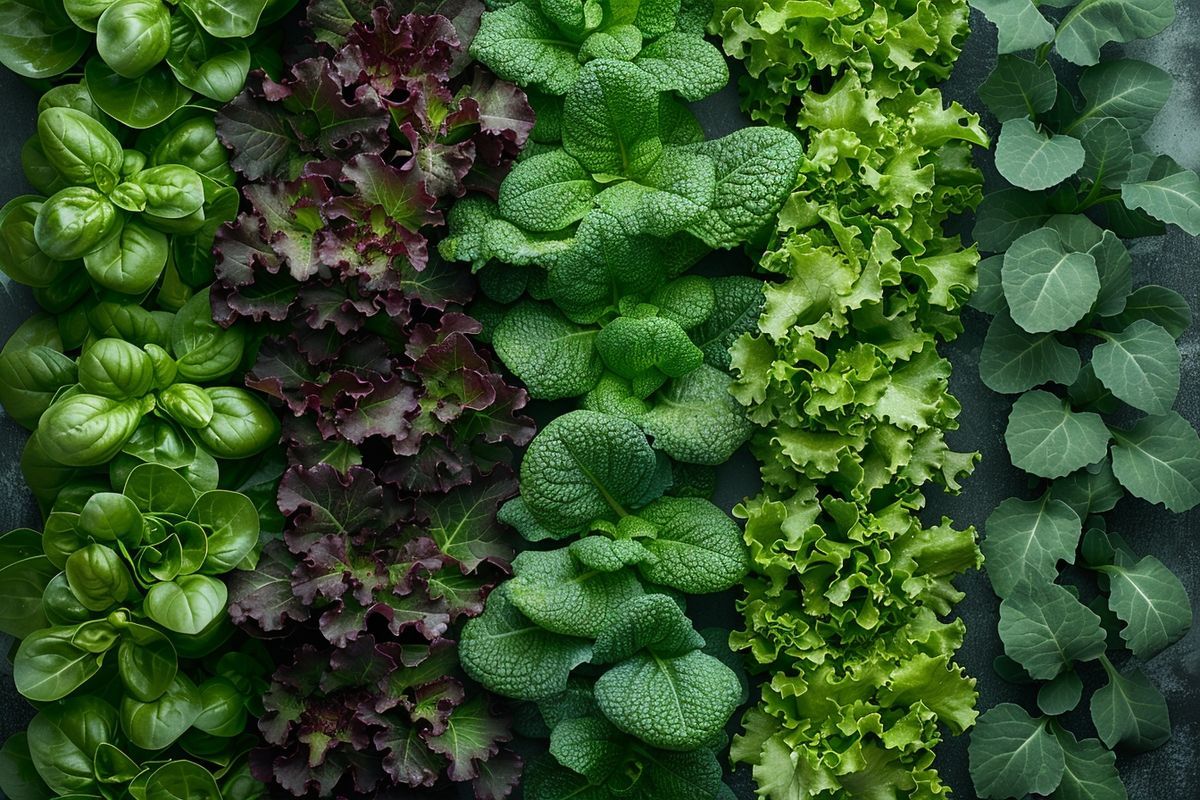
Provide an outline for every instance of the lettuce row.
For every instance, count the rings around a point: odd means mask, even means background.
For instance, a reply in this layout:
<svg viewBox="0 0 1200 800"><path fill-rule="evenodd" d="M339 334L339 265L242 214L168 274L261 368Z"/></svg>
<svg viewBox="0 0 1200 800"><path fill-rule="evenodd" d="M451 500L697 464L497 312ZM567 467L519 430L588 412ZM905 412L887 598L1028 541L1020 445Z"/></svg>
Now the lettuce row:
<svg viewBox="0 0 1200 800"><path fill-rule="evenodd" d="M1171 77L1155 66L1131 59L1099 59L1100 46L1156 34L1174 18L1170 1L1131 5L1119 21L1111 21L1093 4L1081 3L1052 24L1030 5L1020 24L990 4L980 6L998 26L1001 54L979 93L1000 124L996 168L1009 185L990 193L980 206L974 234L983 250L994 254L980 264L980 290L971 303L992 318L978 364L983 382L997 393L1016 395L1004 434L1012 463L1031 476L1032 499L1008 498L988 516L983 547L994 592L1001 598L999 632L1006 653L995 665L1002 678L1016 684L1038 684L1035 716L1014 703L999 704L980 717L969 747L972 780L980 797L1073 796L1083 780L1095 796L1125 797L1112 748L1149 751L1171 736L1167 701L1139 666L1188 632L1193 619L1188 596L1180 580L1152 555L1137 555L1104 518L1128 494L1180 514L1200 504L1200 435L1174 408L1179 390L1181 355L1177 341L1192 320L1185 298L1161 285L1134 286L1133 261L1122 239L1158 234L1171 224L1199 235L1200 179L1168 157L1150 153L1142 140L1171 93ZM1105 678L1086 703L1097 738L1078 738L1063 716L1081 707L1086 690L1079 665L1098 661ZM1051 48L1083 70L1057 70L1046 57ZM1086 604L1076 588L1081 578L1100 591Z"/></svg>
<svg viewBox="0 0 1200 800"><path fill-rule="evenodd" d="M218 115L218 130L243 178L244 211L218 234L213 316L225 325L245 318L261 325L263 340L245 381L280 407L289 461L276 501L287 522L283 540L267 547L261 567L232 586L231 614L245 629L285 640L292 648L271 679L259 728L268 744L251 754L254 777L296 797L402 792L468 781L479 798L508 797L521 772L507 712L458 668L457 626L481 612L489 589L509 572L512 553L495 518L497 507L514 492L509 445L529 442L533 423L521 414L527 395L504 381L478 339L481 325L462 311L475 290L467 270L442 261L432 246L446 201L473 191L493 193L532 129L532 113L521 90L472 65L464 55L482 7L448 9L453 15L402 13L398 7L344 7L357 17L337 23L328 4L315 3L309 11L314 30L338 23L340 31L275 78L260 75Z"/></svg>
<svg viewBox="0 0 1200 800"><path fill-rule="evenodd" d="M237 192L210 113L189 109L150 131L132 132L102 114L84 83L65 83L46 92L39 102L39 134L25 146L23 161L30 182L58 197L90 195L99 217L116 221L108 239L79 258L52 259L37 241L38 216L54 199L21 197L0 213L1 264L13 279L32 287L42 310L21 325L0 352L0 400L9 416L32 431L20 462L45 519L40 530L19 529L0 535L0 630L21 640L13 655L12 676L19 692L39 706L26 731L11 736L0 751L0 788L10 798L190 795L241 800L264 796L249 772L247 753L256 741L247 724L263 713L261 698L272 663L266 648L236 631L227 614L228 586L256 569L264 543L280 536L283 522L272 503L283 467L278 421L261 399L230 382L244 371L255 343L247 325L219 328L210 315L211 258L205 245L236 206ZM41 230L50 249L87 242L87 223L74 239L45 221ZM108 169L119 160L122 182Z"/></svg>
<svg viewBox="0 0 1200 800"><path fill-rule="evenodd" d="M919 0L907 3L837 0L829 3L799 4L785 0L718 0L707 31L721 38L725 53L744 62L747 73L739 82L744 108L756 120L779 126L792 121L800 99L823 80L851 72L882 97L893 97L910 88L926 88L948 77L966 35L969 10L966 0Z"/></svg>
<svg viewBox="0 0 1200 800"><path fill-rule="evenodd" d="M944 435L956 427L960 406L946 389L951 367L935 348L961 331L958 313L975 286L976 252L942 230L945 221L979 203L982 179L972 164L972 148L989 142L976 117L922 84L945 74L965 30L965 10L951 5L921 58L893 61L898 49L871 45L872 22L864 23L842 51L804 44L802 23L762 37L767 48L752 49L751 73L763 74L762 53L787 46L794 55L777 70L751 82L747 97L777 96L780 106L760 110L766 118L795 120L806 157L760 266L771 278L757 329L740 337L731 348L735 395L758 428L750 443L761 464L764 491L734 510L745 519L752 569L741 607L747 626L730 637L767 676L759 705L747 713L732 749L734 760L751 764L760 795L771 798L848 796L866 781L914 796L935 797L949 793L932 764L942 727L959 734L974 723L975 683L952 659L965 634L962 621L944 619L962 597L952 579L981 563L973 529L956 530L947 519L927 529L918 520L927 483L956 492L977 456L951 450ZM732 24L743 11L735 8L715 16L713 25ZM906 14L877 5L873 19ZM918 4L918 14L931 14L930 4ZM731 56L747 52L726 42ZM795 81L790 93L775 81Z"/></svg>

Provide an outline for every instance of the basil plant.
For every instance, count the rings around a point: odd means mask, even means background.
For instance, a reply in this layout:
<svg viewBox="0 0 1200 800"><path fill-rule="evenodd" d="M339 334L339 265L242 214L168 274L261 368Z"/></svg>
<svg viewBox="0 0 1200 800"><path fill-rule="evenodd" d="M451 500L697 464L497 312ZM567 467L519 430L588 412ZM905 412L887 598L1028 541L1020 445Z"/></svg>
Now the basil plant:
<svg viewBox="0 0 1200 800"><path fill-rule="evenodd" d="M200 491L216 487L219 460L243 460L259 454L278 441L279 423L275 414L259 397L237 386L210 385L239 371L247 342L242 328L223 329L211 320L208 289L194 295L178 313L165 315L136 306L102 305L92 317L102 327L89 329L80 354L75 360L64 354L65 343L57 326L47 325L45 317L35 317L23 326L0 353L0 399L10 416L35 431L27 444L22 465L27 480L44 506L53 502L59 491L79 478L106 469L108 481L119 486L139 463L157 463L183 472ZM140 338L148 325L155 341Z"/></svg>
<svg viewBox="0 0 1200 800"><path fill-rule="evenodd" d="M260 32L289 12L297 0L54 0L21 0L4 4L0 12L0 63L28 78L51 78L65 73L92 51L83 69L97 104L106 114L131 127L145 130L162 122L191 101L196 94L220 103L228 102L241 90L259 48L270 53L272 47L262 45Z"/></svg>
<svg viewBox="0 0 1200 800"><path fill-rule="evenodd" d="M81 266L95 288L132 296L144 295L160 281L171 255L171 237L197 235L210 226L207 212L220 208L222 221L236 210L236 190L212 180L185 163L151 163L142 151L124 149L117 137L94 116L70 106L51 106L38 115L36 143L26 147L22 157L31 182L50 197L27 195L16 198L0 209L0 267L17 282L44 289L68 280ZM183 150L176 140L193 135L186 127L163 148Z"/></svg>

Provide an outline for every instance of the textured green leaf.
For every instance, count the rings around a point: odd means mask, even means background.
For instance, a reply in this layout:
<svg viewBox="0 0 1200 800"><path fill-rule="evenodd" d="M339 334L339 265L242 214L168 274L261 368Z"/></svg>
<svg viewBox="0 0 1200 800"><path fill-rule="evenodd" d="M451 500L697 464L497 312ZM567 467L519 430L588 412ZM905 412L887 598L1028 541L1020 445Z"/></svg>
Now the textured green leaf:
<svg viewBox="0 0 1200 800"><path fill-rule="evenodd" d="M1052 66L1047 62L1037 63L1017 56L1002 54L987 79L979 88L979 96L1000 122L1020 117L1032 117L1050 110L1054 106L1058 90L1058 85Z"/></svg>
<svg viewBox="0 0 1200 800"><path fill-rule="evenodd" d="M1105 334L1105 341L1093 350L1092 363L1096 376L1119 399L1138 409L1151 414L1163 414L1171 409L1179 392L1181 355L1172 336L1160 326L1147 320L1138 320L1119 333Z"/></svg>
<svg viewBox="0 0 1200 800"><path fill-rule="evenodd" d="M1053 332L1035 334L1029 333L1016 324L1006 311L997 315L989 327L980 356L980 374L984 384L994 391L1009 394L1022 392L1045 383L1056 383L1069 386L1076 380L1080 370L1080 357L1076 350L1061 343Z"/></svg>
<svg viewBox="0 0 1200 800"><path fill-rule="evenodd" d="M1184 170L1159 179L1121 185L1122 201L1130 208L1143 210L1151 216L1165 223L1176 225L1193 237L1200 235L1200 179L1195 172Z"/></svg>
<svg viewBox="0 0 1200 800"><path fill-rule="evenodd" d="M1060 786L1050 797L1054 800L1127 800L1127 793L1115 766L1115 755L1096 739L1077 741L1069 731L1057 730L1056 736L1063 749L1065 768Z"/></svg>
<svg viewBox="0 0 1200 800"><path fill-rule="evenodd" d="M1064 756L1062 747L1048 728L1046 719L1032 719L1020 706L1006 703L994 707L981 716L972 734L968 750L970 774L979 797L995 800L1024 796L1028 794L1048 795L1058 787L1064 772Z"/></svg>
<svg viewBox="0 0 1200 800"><path fill-rule="evenodd" d="M521 496L535 518L558 535L578 532L597 519L616 519L631 509L641 507L661 494L669 481L669 469L664 471L641 430L633 423L613 416L580 409L557 417L541 431L528 448L521 466Z"/></svg>
<svg viewBox="0 0 1200 800"><path fill-rule="evenodd" d="M1085 153L1082 142L1067 135L1049 134L1039 130L1031 120L1021 117L1003 122L995 153L995 165L1000 174L1013 185L1028 190L1039 190L1055 186L1078 172L1084 163Z"/></svg>
<svg viewBox="0 0 1200 800"><path fill-rule="evenodd" d="M610 618L623 603L642 594L642 588L635 575L629 569L606 572L590 569L578 563L567 548L548 551L526 551L518 555L513 563L514 577L509 583L509 599L518 610L533 622L554 633L595 638L610 624Z"/></svg>
<svg viewBox="0 0 1200 800"><path fill-rule="evenodd" d="M744 411L730 393L732 380L726 373L702 363L700 367L673 381L661 392L655 396L648 412L636 420L651 438L655 447L678 461L694 464L716 465L726 462L740 446L749 439L754 426L745 418Z"/></svg>
<svg viewBox="0 0 1200 800"><path fill-rule="evenodd" d="M671 587L689 594L705 594L730 588L742 579L747 569L747 556L737 524L723 511L706 499L663 497L640 511L640 516L658 528L656 539L645 541L645 547L657 558L637 567L644 578L650 582Z"/></svg>
<svg viewBox="0 0 1200 800"><path fill-rule="evenodd" d="M481 616L468 622L464 628L459 646L459 658L466 672L476 681L495 692L513 698L535 700L559 694L566 689L570 671L590 658L593 645L585 639L551 633L535 624L522 615L508 598L508 584L503 584L489 595L486 609Z"/></svg>
<svg viewBox="0 0 1200 800"><path fill-rule="evenodd" d="M720 661L700 651L693 651L682 656L665 658L646 652L639 653L611 668L597 679L595 686L596 702L607 718L621 730L654 746L672 750L694 749L713 741L737 706L741 692L741 686L734 672Z"/></svg>
<svg viewBox="0 0 1200 800"><path fill-rule="evenodd" d="M683 655L704 646L704 639L694 630L690 621L673 599L663 594L647 594L625 602L617 611L610 623L598 636L594 648L593 663L603 664L621 661L644 649L667 658Z"/></svg>
<svg viewBox="0 0 1200 800"><path fill-rule="evenodd" d="M1148 659L1183 636L1191 626L1192 616L1188 595L1179 578L1153 556L1146 556L1135 563L1128 565L1118 563L1100 568L1109 578L1109 608L1126 624L1119 633L1131 651L1140 658Z"/></svg>
<svg viewBox="0 0 1200 800"><path fill-rule="evenodd" d="M583 218L592 207L594 197L601 187L593 181L590 174L572 157L564 151L556 149L529 157L519 162L501 184L498 199L501 214L508 220L528 230L543 232L557 231Z"/></svg>
<svg viewBox="0 0 1200 800"><path fill-rule="evenodd" d="M1090 703L1091 718L1101 739L1110 749L1120 744L1139 751L1151 750L1165 743L1170 738L1170 722L1168 708L1165 699L1140 668L1135 668L1123 676L1106 660L1102 661L1109 681L1093 694Z"/></svg>
<svg viewBox="0 0 1200 800"><path fill-rule="evenodd" d="M487 64L490 70L502 78L526 86L532 86L553 95L565 94L576 82L580 68L577 58L578 45L565 40L548 19L539 12L536 6L524 3L512 3L484 15L478 32L471 44L470 52L473 57Z"/></svg>
<svg viewBox="0 0 1200 800"><path fill-rule="evenodd" d="M1000 597L1006 597L1023 580L1038 583L1053 582L1057 576L1058 561L1074 563L1076 549L1082 532L1081 518L1065 503L1051 498L1047 492L1040 500L1026 501L1015 498L1004 500L991 514L986 521L986 535L981 544L987 571L994 589Z"/></svg>
<svg viewBox="0 0 1200 800"><path fill-rule="evenodd" d="M1006 655L1015 660L1035 679L1048 680L1055 678L1075 661L1093 660L1103 655L1106 648L1106 637L1099 617L1085 606L1065 587L1050 582L1019 585L1000 605L999 632Z"/></svg>
<svg viewBox="0 0 1200 800"><path fill-rule="evenodd" d="M1113 470L1117 478L1131 493L1152 503L1161 503L1176 513L1183 513L1200 503L1200 438L1190 424L1175 411L1160 416L1143 418L1129 430L1114 429Z"/></svg>
<svg viewBox="0 0 1200 800"><path fill-rule="evenodd" d="M715 46L699 36L673 31L665 34L642 48L635 61L636 65L650 77L653 86L660 92L676 92L686 100L694 102L702 99L723 88L728 83L729 75L724 56Z"/></svg>
<svg viewBox="0 0 1200 800"><path fill-rule="evenodd" d="M579 396L589 391L598 381L604 368L594 344L599 329L575 324L564 317L560 311L546 304L524 301L508 312L493 332L493 345L498 356L512 372L526 384L532 397L549 400Z"/></svg>
<svg viewBox="0 0 1200 800"><path fill-rule="evenodd" d="M1166 28L1175 18L1174 0L1082 0L1071 8L1059 23L1055 40L1056 50L1067 60L1080 65L1097 64L1101 47L1109 43L1125 43L1135 39L1151 37Z"/></svg>
<svg viewBox="0 0 1200 800"><path fill-rule="evenodd" d="M640 176L651 168L663 153L663 146L658 134L658 94L636 66L626 62L599 60L585 65L573 90L567 95L564 114L563 145L590 173L617 176Z"/></svg>
<svg viewBox="0 0 1200 800"><path fill-rule="evenodd" d="M1057 478L1103 459L1107 452L1110 434L1101 417L1093 412L1074 412L1065 401L1046 391L1035 390L1022 395L1014 404L1005 433L1005 438L1013 464L1029 473L1047 478Z"/></svg>
<svg viewBox="0 0 1200 800"><path fill-rule="evenodd" d="M1005 254L1001 274L1003 289L1013 320L1024 329L1032 333L1066 330L1078 323L1091 309L1099 293L1100 283L1095 258L1089 253L1069 251L1056 230L1046 227L1024 235L1015 241Z"/></svg>
<svg viewBox="0 0 1200 800"><path fill-rule="evenodd" d="M694 145L691 150L712 160L715 167L716 181L712 208L691 225L690 232L714 248L730 248L754 238L772 224L785 199L795 186L802 157L802 148L797 137L788 131L767 127L750 127L741 129L723 137Z"/></svg>

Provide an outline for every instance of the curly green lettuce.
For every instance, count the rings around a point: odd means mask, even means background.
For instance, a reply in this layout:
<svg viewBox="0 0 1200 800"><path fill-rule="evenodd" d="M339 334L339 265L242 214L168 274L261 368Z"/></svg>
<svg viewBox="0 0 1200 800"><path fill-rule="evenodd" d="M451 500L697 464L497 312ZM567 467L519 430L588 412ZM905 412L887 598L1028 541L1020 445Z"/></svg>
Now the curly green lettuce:
<svg viewBox="0 0 1200 800"><path fill-rule="evenodd" d="M953 451L944 436L956 427L961 405L947 390L951 367L936 348L962 331L957 314L976 285L977 253L943 231L944 222L980 202L982 180L971 162L971 148L988 144L977 118L925 85L948 72L966 16L961 6L926 48L903 57L873 37L881 19L904 19L902 11L876 7L873 16L820 41L797 24L783 32L761 12L763 43L788 48L786 63L760 49L725 46L732 55L749 54L748 104L759 118L794 121L806 153L796 187L782 209L772 241L758 265L771 276L757 328L732 344L733 394L758 428L750 443L761 465L764 489L735 510L745 521L752 569L740 607L747 625L730 638L767 677L759 706L748 712L731 751L734 759L751 765L760 796L774 800L852 796L887 786L881 797L940 797L949 793L932 764L942 729L959 734L975 722L975 682L952 660L963 639L963 624L942 619L962 597L952 580L982 563L973 529L957 530L948 519L926 528L918 518L927 484L956 492L977 456ZM718 12L715 25L741 15L741 6ZM931 12L920 3L913 18Z"/></svg>

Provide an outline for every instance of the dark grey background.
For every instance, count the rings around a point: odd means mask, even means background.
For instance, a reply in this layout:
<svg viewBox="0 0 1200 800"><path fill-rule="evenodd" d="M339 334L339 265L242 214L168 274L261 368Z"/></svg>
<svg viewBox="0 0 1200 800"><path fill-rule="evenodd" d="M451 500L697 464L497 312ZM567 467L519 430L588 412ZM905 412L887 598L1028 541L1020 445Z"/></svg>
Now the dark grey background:
<svg viewBox="0 0 1200 800"><path fill-rule="evenodd" d="M995 504L1025 488L1023 476L1009 465L1002 438L1010 401L987 390L979 381L977 365L987 318L968 310L965 336L942 349L955 366L950 388L963 403L963 428L950 436L958 450L980 450L985 457L959 497L930 496L927 517L930 523L947 514L960 525L981 525ZM1166 695L1174 723L1173 740L1153 753L1120 756L1118 765L1133 800L1196 797L1200 783L1200 628L1198 624L1185 638L1152 660L1145 669ZM1125 48L1127 53L1164 67L1177 80L1172 98L1150 137L1152 147L1171 154L1186 167L1200 170L1200 1L1186 0L1174 26L1157 38ZM1179 516L1128 498L1109 517L1111 529L1121 532L1139 553L1156 555L1180 577L1192 596L1194 611L1200 598L1200 542L1194 541L1200 510ZM1000 682L990 664L1001 651L995 628L998 604L984 575L974 572L958 582L968 595L959 608L969 632L958 660L979 680L980 711L1000 702L1029 700L1023 689ZM1135 285L1158 282L1182 292L1194 309L1200 308L1200 242L1174 230L1165 236L1134 242ZM9 72L0 70L0 201L28 190L19 167L19 148L34 129L36 93ZM17 459L26 433L0 415L0 530L36 523L36 511L21 478ZM982 110L974 91L986 76L994 57L995 32L976 12L972 20L975 33L968 41L944 94L976 111ZM1191 328L1182 339L1184 381L1177 409L1194 424L1200 423L1200 329ZM699 105L698 112L710 135L721 135L746 123L737 106L736 92L732 87ZM32 712L12 687L8 660L0 659L0 740L23 728ZM967 773L966 736L944 742L939 751L939 767L959 798L976 798ZM723 469L718 501L727 509L755 489L757 471L752 459L742 454ZM26 291L0 278L0 340L6 339L34 308ZM705 603L705 623L737 621L731 606ZM751 800L754 794L745 774L735 777L739 796ZM1094 735L1084 718L1075 728L1078 735ZM0 649L8 651L7 637L0 637ZM994 134L995 120L984 119Z"/></svg>

